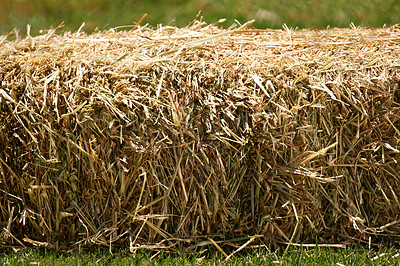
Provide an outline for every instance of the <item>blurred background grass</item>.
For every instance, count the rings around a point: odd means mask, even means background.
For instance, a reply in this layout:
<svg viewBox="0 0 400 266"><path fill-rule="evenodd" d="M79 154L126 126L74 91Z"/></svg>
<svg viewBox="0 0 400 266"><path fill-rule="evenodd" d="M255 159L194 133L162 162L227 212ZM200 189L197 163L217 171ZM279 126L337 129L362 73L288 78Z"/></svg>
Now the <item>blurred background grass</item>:
<svg viewBox="0 0 400 266"><path fill-rule="evenodd" d="M283 23L293 28L324 28L328 26L335 27L348 27L351 22L358 26L382 27L384 24L389 25L400 23L400 0L394 0L171 0L167 1L159 0L116 0L112 1L108 0L0 0L0 35L6 34L14 28L19 29L22 35L26 34L26 24L32 25L31 34L38 34L40 29L54 28L64 21L65 25L64 30L76 31L82 23L86 23L84 30L90 32L97 28L101 30L123 25L130 25L139 20L145 12L149 14L142 24L148 23L153 26L160 24L169 24L180 27L188 25L196 16L200 9L206 23L213 23L222 18L227 18L224 27L229 27L236 19L242 23L255 18L256 22L253 26L259 28L281 28Z"/></svg>

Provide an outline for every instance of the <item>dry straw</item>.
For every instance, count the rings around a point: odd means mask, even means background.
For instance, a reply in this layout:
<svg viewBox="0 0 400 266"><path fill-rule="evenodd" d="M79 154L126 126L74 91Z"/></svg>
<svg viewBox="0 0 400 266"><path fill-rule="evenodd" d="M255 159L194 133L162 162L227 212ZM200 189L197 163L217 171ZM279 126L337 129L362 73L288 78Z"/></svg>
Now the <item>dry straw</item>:
<svg viewBox="0 0 400 266"><path fill-rule="evenodd" d="M41 36L10 40L11 36L1 36L0 41L0 217L1 226L0 241L1 246L44 246L60 250L98 245L110 247L129 247L132 252L142 249L195 252L203 248L215 248L230 257L226 247L244 248L305 243L356 243L376 243L400 240L400 76L400 31L397 26L374 29L363 28L316 30L263 30L249 29L250 22L240 27L226 29L196 21L186 28L163 26L154 29L137 25L130 31L109 30L88 35L81 31L59 35L54 29Z"/></svg>

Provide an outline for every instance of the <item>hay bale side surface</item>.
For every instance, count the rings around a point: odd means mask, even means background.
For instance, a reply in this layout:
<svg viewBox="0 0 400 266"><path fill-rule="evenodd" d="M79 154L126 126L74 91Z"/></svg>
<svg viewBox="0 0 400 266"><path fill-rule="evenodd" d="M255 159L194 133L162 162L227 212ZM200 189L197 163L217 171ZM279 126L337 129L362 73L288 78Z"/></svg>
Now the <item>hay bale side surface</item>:
<svg viewBox="0 0 400 266"><path fill-rule="evenodd" d="M161 27L155 30L143 26L129 32L108 31L90 35L80 32L57 35L53 30L41 36L9 41L4 37L0 38L0 199L1 245L40 245L65 250L71 247L99 245L130 246L131 250L146 248L174 250L180 245L190 251L213 243L208 239L241 245L253 235L254 244L273 244L311 242L359 242L388 240L399 241L400 149L400 35L399 28L308 30L226 30L197 22L186 28Z"/></svg>

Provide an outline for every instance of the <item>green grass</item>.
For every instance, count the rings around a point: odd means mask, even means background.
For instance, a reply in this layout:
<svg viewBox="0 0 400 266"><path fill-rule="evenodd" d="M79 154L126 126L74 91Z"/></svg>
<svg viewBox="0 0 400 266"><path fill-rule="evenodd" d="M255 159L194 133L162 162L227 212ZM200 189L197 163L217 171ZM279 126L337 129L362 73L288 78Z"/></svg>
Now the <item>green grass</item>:
<svg viewBox="0 0 400 266"><path fill-rule="evenodd" d="M38 34L40 29L47 29L51 27L55 27L65 20L65 30L76 31L82 23L86 22L85 30L90 32L96 28L105 29L122 25L129 25L139 20L144 13L149 13L144 22L154 26L158 24L170 24L182 27L188 25L196 16L200 9L206 23L213 23L222 18L227 18L224 27L229 27L236 19L242 23L252 19L256 19L255 28L280 28L284 22L290 27L309 28L324 28L329 25L333 27L348 27L352 21L354 25L380 27L385 24L392 25L400 22L400 0L327 0L323 1L315 0L225 0L172 0L168 1L160 0L145 1L123 0L110 1L106 0L20 0L18 1L0 1L0 34L4 34L15 28L20 29L21 34L26 34L26 24L32 25L32 34Z"/></svg>
<svg viewBox="0 0 400 266"><path fill-rule="evenodd" d="M263 249L244 251L234 255L227 263L219 252L216 256L215 253L191 255L179 254L152 253L140 252L134 256L130 253L125 251L111 253L106 250L101 250L89 252L81 253L58 254L51 251L31 249L14 252L9 251L0 255L0 264L5 265L97 265L175 265L271 265L275 264L286 265L364 265L400 265L400 261L399 250L394 248L382 248L379 250L368 250L356 247L349 247L344 249L326 248L290 248L285 255L282 249L274 252Z"/></svg>

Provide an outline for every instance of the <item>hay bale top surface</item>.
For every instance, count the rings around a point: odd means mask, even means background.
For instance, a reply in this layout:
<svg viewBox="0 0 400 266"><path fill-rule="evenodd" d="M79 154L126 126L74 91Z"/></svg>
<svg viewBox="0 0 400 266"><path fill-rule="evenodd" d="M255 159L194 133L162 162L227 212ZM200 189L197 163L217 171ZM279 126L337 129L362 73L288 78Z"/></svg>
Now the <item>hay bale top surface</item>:
<svg viewBox="0 0 400 266"><path fill-rule="evenodd" d="M255 72L276 67L295 68L310 68L320 72L343 71L357 71L373 67L399 67L399 29L395 27L373 29L369 28L363 28L316 30L266 30L248 29L246 24L236 29L222 29L212 25L208 25L198 22L191 26L184 28L178 28L166 26L155 29L140 27L135 30L118 32L112 30L88 35L84 32L66 33L61 36L56 34L56 30L49 30L47 34L15 41L8 41L5 35L0 40L1 49L0 56L4 60L1 65L18 63L30 73L35 74L40 71L40 65L48 61L59 64L65 63L72 64L77 63L95 66L100 71L114 71L115 75L132 73L138 69L148 67L153 64L171 63L171 67L182 64L188 67L193 63L218 70L248 68Z"/></svg>

